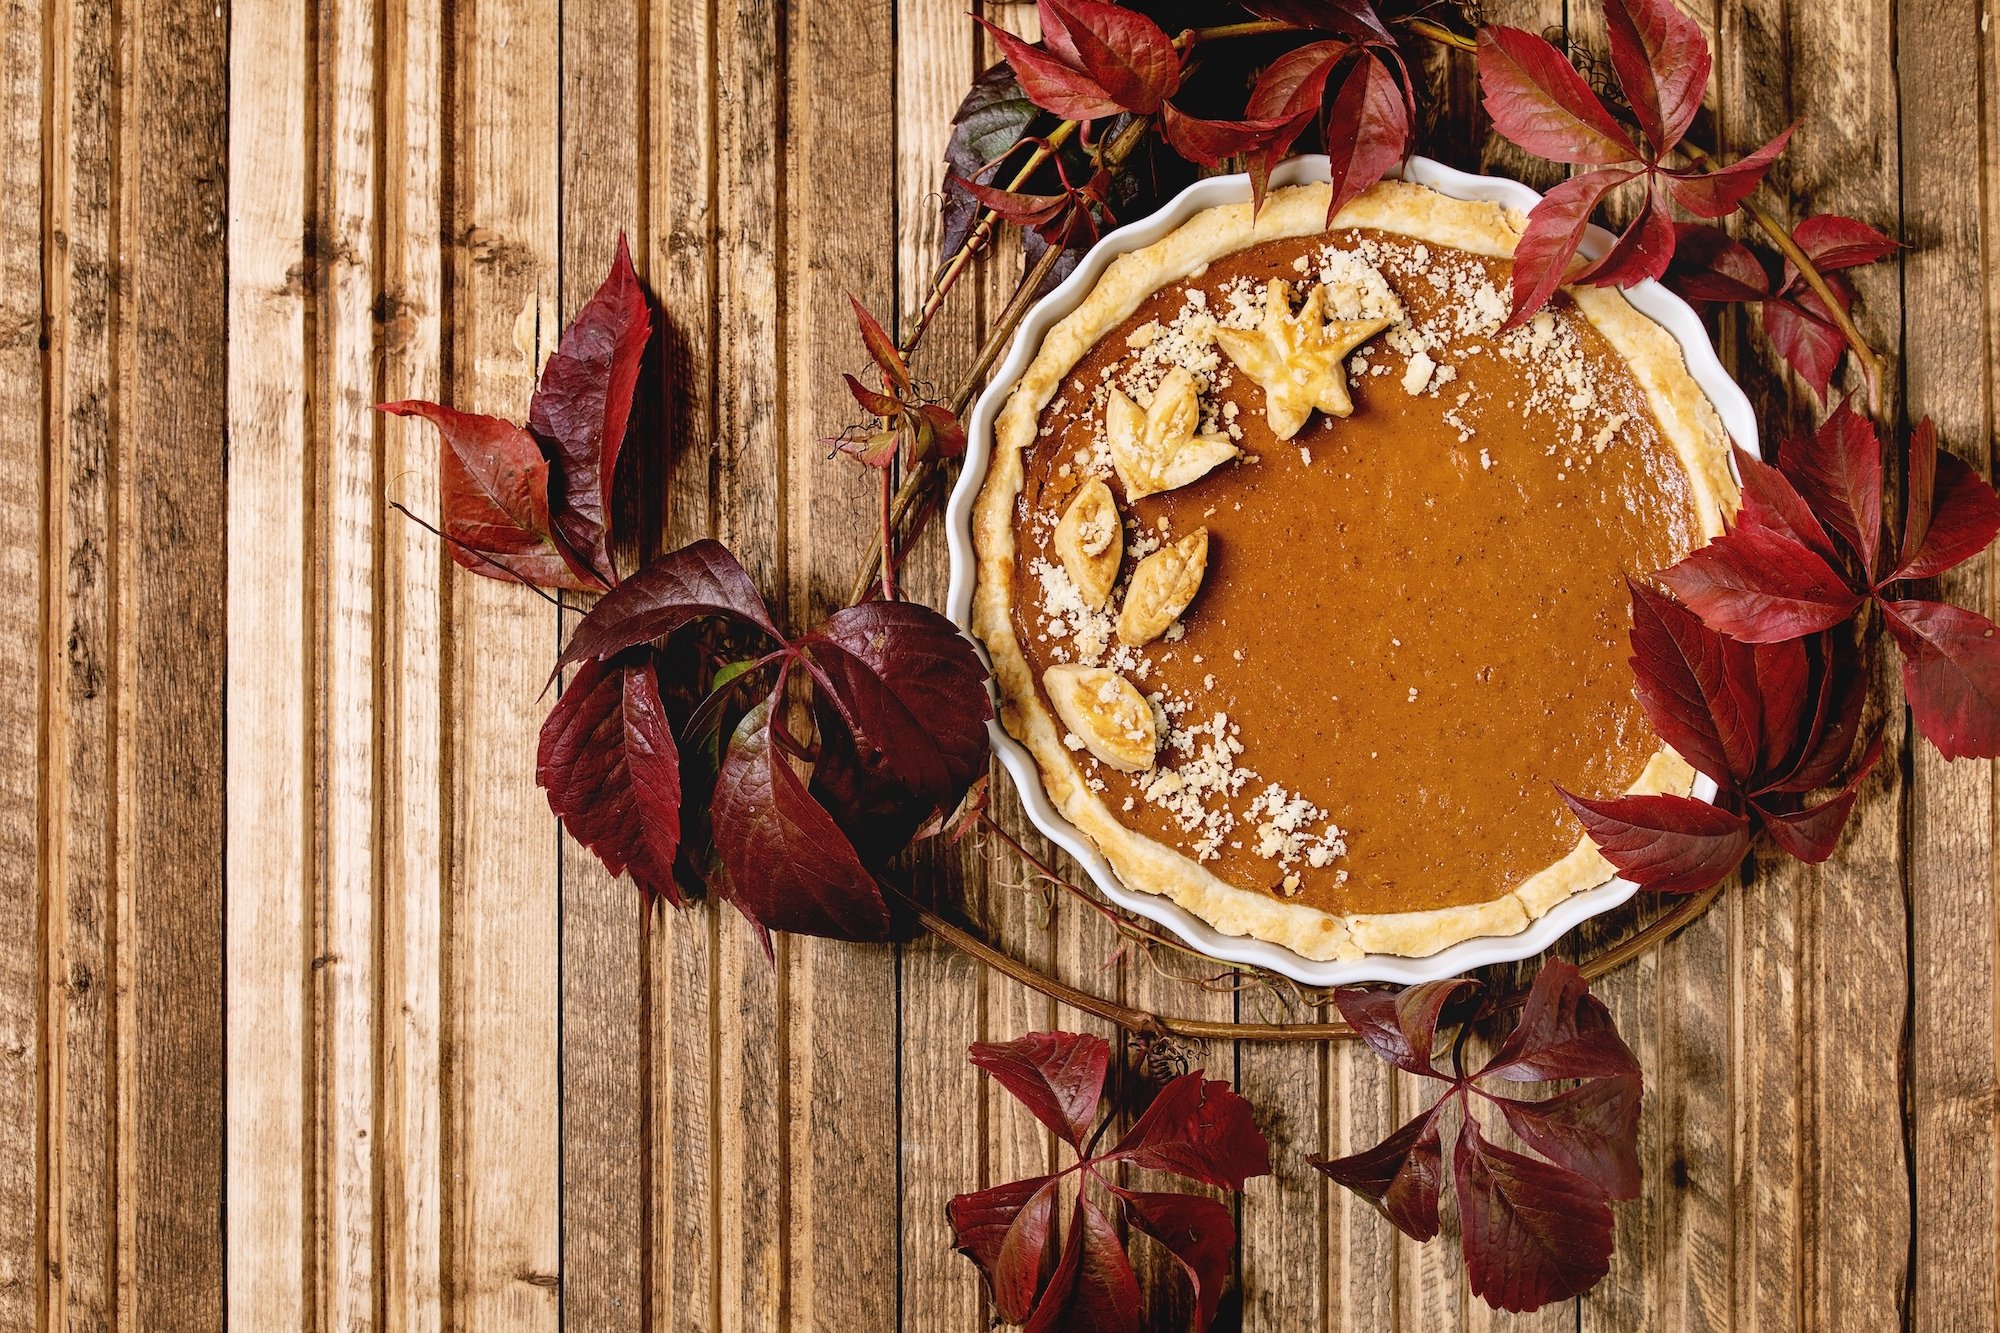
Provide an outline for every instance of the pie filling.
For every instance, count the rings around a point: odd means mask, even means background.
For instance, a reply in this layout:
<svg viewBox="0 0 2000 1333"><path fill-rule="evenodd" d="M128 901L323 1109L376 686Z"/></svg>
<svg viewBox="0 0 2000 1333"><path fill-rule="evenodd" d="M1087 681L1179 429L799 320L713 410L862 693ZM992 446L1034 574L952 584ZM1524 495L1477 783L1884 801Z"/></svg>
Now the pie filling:
<svg viewBox="0 0 2000 1333"><path fill-rule="evenodd" d="M1256 244L1158 290L1073 366L1041 413L1013 510L1012 626L1035 684L1087 786L1124 826L1191 858L1225 883L1338 915L1410 912L1492 900L1572 851L1580 834L1555 788L1599 795L1627 790L1659 747L1630 690L1626 580L1668 566L1703 539L1693 487L1629 366L1566 296L1521 328L1503 332L1510 263L1377 230L1346 229Z"/></svg>

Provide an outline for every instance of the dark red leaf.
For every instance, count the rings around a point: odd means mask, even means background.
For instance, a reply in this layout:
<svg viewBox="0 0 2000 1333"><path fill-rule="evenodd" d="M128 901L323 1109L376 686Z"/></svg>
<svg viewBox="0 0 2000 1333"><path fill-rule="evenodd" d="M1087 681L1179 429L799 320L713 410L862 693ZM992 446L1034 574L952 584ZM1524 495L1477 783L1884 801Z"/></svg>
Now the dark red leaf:
<svg viewBox="0 0 2000 1333"><path fill-rule="evenodd" d="M1439 1202L1443 1176L1442 1152L1438 1123L1438 1105L1410 1120L1378 1145L1349 1156L1330 1160L1316 1156L1308 1158L1309 1164L1370 1202L1400 1231L1421 1243L1432 1239L1439 1231Z"/></svg>
<svg viewBox="0 0 2000 1333"><path fill-rule="evenodd" d="M843 373L843 377L855 401L865 410L876 416L888 419L897 418L902 412L902 404L893 396L866 387L853 374Z"/></svg>
<svg viewBox="0 0 2000 1333"><path fill-rule="evenodd" d="M648 897L664 897L675 906L681 902L673 871L680 833L681 788L679 759L651 664L643 659L616 663L585 662L543 722L538 749L536 778L569 834L591 850L614 876L627 871Z"/></svg>
<svg viewBox="0 0 2000 1333"><path fill-rule="evenodd" d="M1826 308L1814 292L1805 291L1764 301L1761 313L1763 328L1778 351L1822 401L1828 394L1833 376L1847 347L1844 336L1825 314Z"/></svg>
<svg viewBox="0 0 2000 1333"><path fill-rule="evenodd" d="M1044 1278L1051 1272L1054 1253L1053 1211L1058 1177L1042 1176L953 1197L945 1206L956 1248L974 1261L986 1277L997 1314L1007 1323L1021 1323L1031 1315Z"/></svg>
<svg viewBox="0 0 2000 1333"><path fill-rule="evenodd" d="M1114 1225L1085 1193L1079 1192L1059 1264L1026 1326L1026 1333L1138 1333L1139 1293L1136 1278Z"/></svg>
<svg viewBox="0 0 2000 1333"><path fill-rule="evenodd" d="M1561 793L1603 855L1626 878L1655 892L1694 893L1721 880L1739 865L1748 846L1749 830L1745 817L1692 798L1667 795L1629 795L1603 801Z"/></svg>
<svg viewBox="0 0 2000 1333"><path fill-rule="evenodd" d="M1813 791L1834 780L1843 769L1857 735L1866 691L1853 659L1854 651L1845 638L1823 635L1822 662L1811 720L1791 768L1770 783L1770 790L1789 792Z"/></svg>
<svg viewBox="0 0 2000 1333"><path fill-rule="evenodd" d="M1908 600L1882 603L1887 624L1904 655L1903 680L1915 727L1949 760L1964 757L1992 758L2000 755L2000 633L1987 617L1952 605L1930 601Z"/></svg>
<svg viewBox="0 0 2000 1333"><path fill-rule="evenodd" d="M1243 7L1259 17L1289 24L1295 27L1340 33L1358 40L1385 44L1394 42L1393 36L1376 12L1372 0L1246 0Z"/></svg>
<svg viewBox="0 0 2000 1333"><path fill-rule="evenodd" d="M1180 77L1180 59L1169 37L1149 18L1133 10L1099 0L1038 0L1044 43L1049 50L1085 71L1122 109L1137 114L1151 114L1177 89Z"/></svg>
<svg viewBox="0 0 2000 1333"><path fill-rule="evenodd" d="M1900 243L1858 220L1838 215L1815 215L1800 222L1793 230L1794 239L1823 275L1832 271L1868 264L1886 257L1901 247ZM1797 275L1796 269L1787 260L1782 279L1783 286L1790 286Z"/></svg>
<svg viewBox="0 0 2000 1333"><path fill-rule="evenodd" d="M1781 532L1820 555L1830 566L1839 562L1837 549L1816 515L1783 472L1739 448L1736 452L1737 467L1742 480L1742 506L1737 521L1740 526L1760 526Z"/></svg>
<svg viewBox="0 0 2000 1333"><path fill-rule="evenodd" d="M963 426L958 417L944 404L925 404L918 408L917 414L921 427L930 431L933 446L939 455L949 458L963 455L967 446L967 437Z"/></svg>
<svg viewBox="0 0 2000 1333"><path fill-rule="evenodd" d="M1454 1150L1454 1170L1468 1280L1473 1292L1495 1308L1524 1313L1581 1294L1595 1285L1608 1270L1613 1238L1613 1215L1603 1192L1590 1180L1566 1169L1486 1143L1469 1117Z"/></svg>
<svg viewBox="0 0 2000 1333"><path fill-rule="evenodd" d="M1631 584L1633 689L1659 737L1693 766L1728 787L1748 778L1757 768L1760 749L1760 711L1751 649L1712 630L1694 614L1645 584Z"/></svg>
<svg viewBox="0 0 2000 1333"><path fill-rule="evenodd" d="M617 458L626 433L645 349L651 335L651 312L621 233L611 272L564 332L545 365L530 404L528 427L540 438L553 443L561 480L551 504L553 524L579 571L609 587L617 581L609 550L613 484Z"/></svg>
<svg viewBox="0 0 2000 1333"><path fill-rule="evenodd" d="M1341 987L1335 993L1335 1004L1346 1020L1384 1061L1414 1074L1442 1078L1433 1067L1436 1036L1440 1026L1455 1027L1470 1018L1470 1005L1478 986L1466 978L1453 978L1392 990Z"/></svg>
<svg viewBox="0 0 2000 1333"><path fill-rule="evenodd" d="M1218 167L1228 158L1266 145L1289 128L1294 139L1310 121L1310 114L1289 118L1257 118L1238 120L1203 119L1188 115L1170 103L1162 108L1161 129L1168 143L1184 158L1206 167Z"/></svg>
<svg viewBox="0 0 2000 1333"><path fill-rule="evenodd" d="M1639 159L1636 145L1565 56L1541 36L1503 25L1487 25L1479 30L1478 69L1484 104L1496 131L1531 152L1554 161L1580 165L1607 166Z"/></svg>
<svg viewBox="0 0 2000 1333"><path fill-rule="evenodd" d="M1840 790L1817 805L1790 812L1774 813L1762 810L1766 830L1781 850L1801 861L1816 864L1826 861L1836 848L1861 786L1881 758L1882 746L1879 734L1871 743L1849 779Z"/></svg>
<svg viewBox="0 0 2000 1333"><path fill-rule="evenodd" d="M1080 1152L1095 1121L1108 1066L1109 1045L1100 1035L1042 1031L1002 1043L974 1043L969 1049L972 1064L990 1074L1047 1127Z"/></svg>
<svg viewBox="0 0 2000 1333"><path fill-rule="evenodd" d="M1753 695L1759 706L1762 722L1756 772L1766 773L1781 764L1797 750L1811 676L1810 664L1803 640L1792 640L1749 646Z"/></svg>
<svg viewBox="0 0 2000 1333"><path fill-rule="evenodd" d="M1174 1078L1161 1089L1147 1109L1103 1160L1125 1160L1141 1167L1172 1172L1211 1186L1240 1191L1246 1178L1269 1173L1268 1143L1254 1121L1249 1104L1222 1081L1205 1081L1199 1071Z"/></svg>
<svg viewBox="0 0 2000 1333"><path fill-rule="evenodd" d="M1912 432L1908 491L1909 500L1898 566L1889 579L1910 580L1934 577L1984 551L2000 530L2000 494L1963 461L1939 450L1934 423L1926 416Z"/></svg>
<svg viewBox="0 0 2000 1333"><path fill-rule="evenodd" d="M1559 958L1546 961L1533 982L1513 1031L1481 1071L1479 1076L1521 1081L1611 1077L1639 1071L1637 1061L1617 1033L1607 1007L1590 993L1579 969Z"/></svg>
<svg viewBox="0 0 2000 1333"><path fill-rule="evenodd" d="M1697 23L1683 15L1672 0L1606 0L1603 6L1612 64L1622 90L1657 154L1663 154L1677 144L1699 111L1711 67L1710 51Z"/></svg>
<svg viewBox="0 0 2000 1333"><path fill-rule="evenodd" d="M916 603L872 601L835 613L819 631L802 641L816 676L854 735L864 761L885 771L920 800L939 807L952 805L985 766L988 747L986 724L992 715L984 668L969 641L940 614Z"/></svg>
<svg viewBox="0 0 2000 1333"><path fill-rule="evenodd" d="M464 413L430 402L402 401L378 405L380 410L400 417L419 416L438 428L441 440L440 467L441 529L456 563L486 577L512 581L509 575L543 588L596 590L599 585L574 571L555 538L549 508L549 464L529 432L501 418Z"/></svg>
<svg viewBox="0 0 2000 1333"><path fill-rule="evenodd" d="M891 934L892 919L879 887L829 813L813 799L777 743L770 700L748 713L736 730L717 777L710 812L715 846L727 875L726 895L739 911L765 929L848 940L882 940ZM782 698L783 679L773 698Z"/></svg>
<svg viewBox="0 0 2000 1333"><path fill-rule="evenodd" d="M698 619L724 616L752 626L783 641L756 589L728 549L710 539L702 539L652 562L598 601L577 627L558 662L558 667L591 658L603 658L668 634Z"/></svg>
<svg viewBox="0 0 2000 1333"><path fill-rule="evenodd" d="M1675 233L1669 206L1659 197L1657 187L1649 182L1641 209L1604 255L1586 265L1571 277L1572 282L1623 288L1661 277L1671 262L1675 240Z"/></svg>
<svg viewBox="0 0 2000 1333"><path fill-rule="evenodd" d="M1196 1299L1191 1323L1192 1333L1203 1333L1211 1326L1225 1284L1232 1270L1236 1233L1231 1208L1216 1199L1170 1192L1119 1191L1130 1224L1163 1244L1172 1253L1189 1279Z"/></svg>
<svg viewBox="0 0 2000 1333"><path fill-rule="evenodd" d="M1047 195L1033 195L1013 192L976 181L952 176L951 183L962 189L1004 221L1025 227L1040 227L1064 213L1071 205L1073 197L1067 194Z"/></svg>
<svg viewBox="0 0 2000 1333"><path fill-rule="evenodd" d="M1317 112L1322 106L1326 84L1336 64L1353 49L1347 42L1321 41L1300 46L1278 55L1260 75L1247 100L1245 115L1252 120L1290 123L1302 116Z"/></svg>
<svg viewBox="0 0 2000 1333"><path fill-rule="evenodd" d="M1087 73L1068 64L1053 53L1029 43L984 18L977 18L1018 78L1022 91L1034 104L1065 119L1090 120L1117 115L1121 109L1119 103Z"/></svg>
<svg viewBox="0 0 2000 1333"><path fill-rule="evenodd" d="M1675 223L1676 237L1673 258L1663 281L1686 300L1697 303L1729 303L1761 301L1770 295L1769 278L1760 262L1747 247L1710 225Z"/></svg>
<svg viewBox="0 0 2000 1333"><path fill-rule="evenodd" d="M1778 464L1816 515L1820 516L1859 558L1861 566L1871 584L1878 570L1882 532L1882 445L1871 422L1842 400L1810 438L1786 441L1780 448Z"/></svg>
<svg viewBox="0 0 2000 1333"><path fill-rule="evenodd" d="M1527 226L1516 247L1511 278L1512 304L1508 327L1522 324L1547 302L1562 282L1590 221L1591 214L1607 192L1639 175L1636 171L1607 169L1571 177L1552 188L1530 212Z"/></svg>
<svg viewBox="0 0 2000 1333"><path fill-rule="evenodd" d="M1403 91L1388 66L1371 52L1363 50L1354 61L1328 107L1323 138L1330 165L1332 190L1328 216L1330 220L1346 203L1376 183L1402 162L1409 148L1411 133Z"/></svg>
<svg viewBox="0 0 2000 1333"><path fill-rule="evenodd" d="M1556 1163L1591 1180L1613 1199L1637 1198L1642 1190L1642 1171L1637 1152L1637 1135L1642 1095L1642 1075L1636 1070L1625 1074L1588 1080L1578 1087L1539 1101L1495 1097L1509 1125L1526 1143Z"/></svg>
<svg viewBox="0 0 2000 1333"><path fill-rule="evenodd" d="M1744 642L1770 642L1806 636L1842 623L1853 615L1863 600L1819 554L1777 529L1745 525L1695 550L1658 577L1711 627Z"/></svg>
<svg viewBox="0 0 2000 1333"><path fill-rule="evenodd" d="M1703 218L1716 219L1727 217L1757 188L1786 147L1797 122L1751 153L1731 164L1706 172L1668 173L1665 178L1673 198L1686 210Z"/></svg>
<svg viewBox="0 0 2000 1333"><path fill-rule="evenodd" d="M911 388L908 373L901 353L894 341L870 312L850 293L848 298L866 349L871 359L893 387L906 396ZM878 411L878 416L888 414Z"/></svg>

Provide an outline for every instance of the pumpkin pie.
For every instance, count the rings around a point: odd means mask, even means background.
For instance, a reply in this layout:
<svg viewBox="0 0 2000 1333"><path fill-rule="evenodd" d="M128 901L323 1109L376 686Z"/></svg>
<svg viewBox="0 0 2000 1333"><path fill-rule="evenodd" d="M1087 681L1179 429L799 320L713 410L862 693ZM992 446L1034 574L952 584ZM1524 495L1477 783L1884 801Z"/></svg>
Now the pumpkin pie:
<svg viewBox="0 0 2000 1333"><path fill-rule="evenodd" d="M1524 222L1518 212L1385 181L1328 218L1326 185L1275 191L1255 215L1247 204L1205 209L1155 243L1115 258L1075 310L1052 327L1004 406L975 515L974 628L993 658L1003 725L1031 751L1055 807L1097 845L1127 887L1169 897L1224 932L1274 941L1312 959L1428 954L1470 937L1509 934L1614 872L1579 831L1556 792L1688 792L1694 771L1653 735L1633 695L1627 658L1627 580L1666 567L1719 532L1737 503L1724 430L1671 335L1608 288L1569 288L1523 326L1506 328L1511 258Z"/></svg>

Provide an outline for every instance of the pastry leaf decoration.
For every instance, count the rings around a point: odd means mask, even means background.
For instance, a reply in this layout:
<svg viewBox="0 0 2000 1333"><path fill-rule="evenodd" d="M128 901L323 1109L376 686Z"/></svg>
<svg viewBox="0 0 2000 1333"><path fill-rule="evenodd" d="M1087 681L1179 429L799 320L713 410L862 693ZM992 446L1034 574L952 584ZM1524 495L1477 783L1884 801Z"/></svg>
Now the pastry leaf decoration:
<svg viewBox="0 0 2000 1333"><path fill-rule="evenodd" d="M1098 1115L1110 1062L1110 1046L1101 1036L1048 1031L970 1047L971 1062L988 1073L1077 1154L1074 1162L1057 1172L954 1196L946 1207L957 1247L985 1274L998 1318L1037 1330L1084 1328L1110 1333L1138 1333L1141 1297L1127 1249L1114 1222L1118 1219L1170 1250L1192 1288L1195 1333L1209 1329L1231 1269L1236 1237L1232 1208L1206 1195L1133 1189L1116 1168L1127 1166L1172 1174L1213 1189L1240 1192L1246 1180L1270 1172L1268 1143L1254 1121L1250 1105L1226 1084L1192 1071L1165 1082L1113 1147L1098 1153L1093 1147L1112 1125ZM1078 1177L1067 1226L1056 1224L1057 1194L1068 1176Z"/></svg>
<svg viewBox="0 0 2000 1333"><path fill-rule="evenodd" d="M1274 435L1281 440L1294 438L1315 409L1333 417L1347 417L1354 411L1347 378L1346 356L1390 325L1389 319L1328 320L1325 313L1326 287L1315 283L1295 313L1292 308L1288 283L1274 278L1267 284L1261 322L1249 331L1217 326L1213 335L1230 360L1264 390L1267 420Z"/></svg>

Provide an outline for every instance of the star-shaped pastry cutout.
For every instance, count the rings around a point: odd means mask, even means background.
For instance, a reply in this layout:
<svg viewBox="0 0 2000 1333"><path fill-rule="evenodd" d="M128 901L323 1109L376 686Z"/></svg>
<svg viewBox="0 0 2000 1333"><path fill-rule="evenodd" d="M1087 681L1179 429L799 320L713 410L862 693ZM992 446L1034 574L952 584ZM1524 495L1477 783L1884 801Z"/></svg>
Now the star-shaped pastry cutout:
<svg viewBox="0 0 2000 1333"><path fill-rule="evenodd" d="M1326 287L1316 284L1297 313L1291 312L1289 286L1280 278L1269 281L1263 318L1257 330L1214 329L1217 342L1235 365L1265 389L1267 422L1277 439L1291 439L1303 427L1315 407L1331 416L1346 417L1353 411L1344 361L1350 352L1391 324L1389 318L1327 321L1324 317Z"/></svg>
<svg viewBox="0 0 2000 1333"><path fill-rule="evenodd" d="M1105 425L1113 465L1130 501L1185 486L1240 452L1225 434L1197 435L1200 423L1198 393L1192 373L1177 365L1162 380L1145 410L1114 387L1106 406Z"/></svg>

